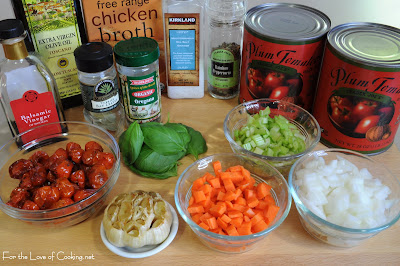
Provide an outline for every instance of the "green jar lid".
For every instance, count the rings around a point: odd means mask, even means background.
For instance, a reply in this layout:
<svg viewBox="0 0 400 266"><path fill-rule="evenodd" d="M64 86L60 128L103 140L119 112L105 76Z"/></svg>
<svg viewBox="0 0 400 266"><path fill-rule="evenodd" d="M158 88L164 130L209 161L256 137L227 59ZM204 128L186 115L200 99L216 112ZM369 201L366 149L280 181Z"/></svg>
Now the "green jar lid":
<svg viewBox="0 0 400 266"><path fill-rule="evenodd" d="M114 47L114 51L116 62L121 65L129 67L138 67L150 64L157 60L160 55L158 42L153 39L146 37L133 37L133 38L126 40L118 42Z"/></svg>

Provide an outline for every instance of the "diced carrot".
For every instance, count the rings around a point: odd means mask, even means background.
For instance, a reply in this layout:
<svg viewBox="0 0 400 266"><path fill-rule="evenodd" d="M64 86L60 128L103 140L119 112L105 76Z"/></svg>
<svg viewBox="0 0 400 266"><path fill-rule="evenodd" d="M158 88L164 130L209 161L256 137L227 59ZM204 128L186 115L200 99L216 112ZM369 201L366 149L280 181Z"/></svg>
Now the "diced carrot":
<svg viewBox="0 0 400 266"><path fill-rule="evenodd" d="M227 191L224 198L225 201L234 201L236 197L236 195L234 191Z"/></svg>
<svg viewBox="0 0 400 266"><path fill-rule="evenodd" d="M207 182L211 181L210 180L215 178L215 176L208 172L206 172L203 176L202 178Z"/></svg>
<svg viewBox="0 0 400 266"><path fill-rule="evenodd" d="M194 198L196 203L198 203L206 200L206 197L203 191L201 190L194 190L193 189L192 194Z"/></svg>
<svg viewBox="0 0 400 266"><path fill-rule="evenodd" d="M238 228L242 225L243 221L243 217L235 217L237 218L233 218L231 222L229 223L235 226L237 228Z"/></svg>
<svg viewBox="0 0 400 266"><path fill-rule="evenodd" d="M194 202L195 201L193 196L191 196L189 200L189 206L193 204Z"/></svg>
<svg viewBox="0 0 400 266"><path fill-rule="evenodd" d="M258 223L259 221L263 220L263 215L259 213L258 213L252 217L251 220L252 225L254 225Z"/></svg>
<svg viewBox="0 0 400 266"><path fill-rule="evenodd" d="M224 200L225 196L225 193L223 191L219 191L218 195L217 196L217 200L220 201Z"/></svg>
<svg viewBox="0 0 400 266"><path fill-rule="evenodd" d="M193 221L197 224L199 224L201 222L200 217L204 214L200 213L196 213L198 214L195 214L191 216Z"/></svg>
<svg viewBox="0 0 400 266"><path fill-rule="evenodd" d="M242 170L242 174L245 180L248 180L246 181L250 180L251 176L250 171L249 171L243 167Z"/></svg>
<svg viewBox="0 0 400 266"><path fill-rule="evenodd" d="M239 236L239 232L238 234L237 230L234 225L229 225L226 230L227 234L231 236Z"/></svg>
<svg viewBox="0 0 400 266"><path fill-rule="evenodd" d="M218 225L215 217L210 217L211 218L207 218L205 221L205 222L211 230L219 228L218 227Z"/></svg>
<svg viewBox="0 0 400 266"><path fill-rule="evenodd" d="M247 199L247 205L252 208L254 208L258 205L259 201L256 197L252 197L252 198Z"/></svg>
<svg viewBox="0 0 400 266"><path fill-rule="evenodd" d="M264 199L265 203L266 201L268 205L275 205L275 201L273 197L271 196L273 195L267 195Z"/></svg>
<svg viewBox="0 0 400 266"><path fill-rule="evenodd" d="M233 207L233 203L229 201L224 201L227 207L227 210L233 210L234 208Z"/></svg>
<svg viewBox="0 0 400 266"><path fill-rule="evenodd" d="M266 202L268 201L263 200L259 200L259 202L257 206L254 208L261 210L266 210L270 204L271 203Z"/></svg>
<svg viewBox="0 0 400 266"><path fill-rule="evenodd" d="M247 206L247 204L246 200L242 197L241 196L239 197L235 200L235 204L238 204L243 206Z"/></svg>
<svg viewBox="0 0 400 266"><path fill-rule="evenodd" d="M255 193L253 189L246 189L244 192L245 198L248 202L249 198L254 198L256 197Z"/></svg>
<svg viewBox="0 0 400 266"><path fill-rule="evenodd" d="M200 205L193 205L188 207L188 211L190 214L203 213L204 213L204 207Z"/></svg>
<svg viewBox="0 0 400 266"><path fill-rule="evenodd" d="M252 208L248 207L247 207L243 213L244 213L244 215L250 218L254 217L255 215L255 213Z"/></svg>
<svg viewBox="0 0 400 266"><path fill-rule="evenodd" d="M220 161L214 161L212 164L215 176L219 176L219 175L222 171L222 166Z"/></svg>
<svg viewBox="0 0 400 266"><path fill-rule="evenodd" d="M202 192L203 190L204 194L210 194L210 193L212 189L211 185L209 184L204 184L203 188L202 186Z"/></svg>
<svg viewBox="0 0 400 266"><path fill-rule="evenodd" d="M203 222L202 222L198 225L201 227L206 230L210 230L209 229L208 225Z"/></svg>
<svg viewBox="0 0 400 266"><path fill-rule="evenodd" d="M258 199L262 199L266 197L266 196L270 194L271 186L263 182L257 184L256 193L257 191L257 197Z"/></svg>
<svg viewBox="0 0 400 266"><path fill-rule="evenodd" d="M244 181L241 182L238 186L239 189L241 189L241 191L245 191L247 189L252 188L250 187L250 183L248 183L248 182L244 180Z"/></svg>
<svg viewBox="0 0 400 266"><path fill-rule="evenodd" d="M226 223L230 223L232 219L228 216L225 214L220 217L222 221L224 221Z"/></svg>
<svg viewBox="0 0 400 266"><path fill-rule="evenodd" d="M234 191L236 190L235 186L232 181L231 179L224 179L223 181L222 179L225 188L227 192L228 191Z"/></svg>
<svg viewBox="0 0 400 266"><path fill-rule="evenodd" d="M275 218L280 209L281 208L275 205L270 205L268 208L267 212L266 217L270 223L271 222L275 219Z"/></svg>
<svg viewBox="0 0 400 266"><path fill-rule="evenodd" d="M248 216L244 216L244 222L251 222L250 218Z"/></svg>
<svg viewBox="0 0 400 266"><path fill-rule="evenodd" d="M207 212L205 213L201 216L199 218L202 222L206 223L206 220L209 218L214 217L209 213Z"/></svg>
<svg viewBox="0 0 400 266"><path fill-rule="evenodd" d="M252 234L251 229L251 222L249 221L243 221L243 222L240 227L237 227L237 232L238 230L239 235L247 235Z"/></svg>
<svg viewBox="0 0 400 266"><path fill-rule="evenodd" d="M231 210L233 211L228 211L227 214L231 219L238 217L243 217L243 213L239 211L235 210Z"/></svg>
<svg viewBox="0 0 400 266"><path fill-rule="evenodd" d="M213 206L209 209L209 213L215 217L219 217L223 215L225 213L226 209L226 205L218 204L217 204Z"/></svg>
<svg viewBox="0 0 400 266"><path fill-rule="evenodd" d="M241 212L242 213L246 210L246 206L241 205L237 204L233 204L233 209Z"/></svg>
<svg viewBox="0 0 400 266"><path fill-rule="evenodd" d="M211 200L215 202L216 200L217 202L217 198L219 191L220 193L220 189L216 188L212 188L211 193L210 191L210 196Z"/></svg>
<svg viewBox="0 0 400 266"><path fill-rule="evenodd" d="M192 186L192 190L198 190L204 185L205 181L203 178L199 178L194 181Z"/></svg>
<svg viewBox="0 0 400 266"><path fill-rule="evenodd" d="M264 220L260 220L259 222L254 225L252 225L252 231L255 233L265 230L268 226L266 222Z"/></svg>
<svg viewBox="0 0 400 266"><path fill-rule="evenodd" d="M209 180L208 181L213 188L220 188L221 186L220 179L218 178L214 178Z"/></svg>
<svg viewBox="0 0 400 266"><path fill-rule="evenodd" d="M239 165L235 165L237 166L232 166L227 169L227 171L234 172L242 172L243 166Z"/></svg>
<svg viewBox="0 0 400 266"><path fill-rule="evenodd" d="M228 223L224 221L223 221L221 217L218 217L217 219L217 223L219 226L221 228L225 230L226 230L227 226L228 228Z"/></svg>

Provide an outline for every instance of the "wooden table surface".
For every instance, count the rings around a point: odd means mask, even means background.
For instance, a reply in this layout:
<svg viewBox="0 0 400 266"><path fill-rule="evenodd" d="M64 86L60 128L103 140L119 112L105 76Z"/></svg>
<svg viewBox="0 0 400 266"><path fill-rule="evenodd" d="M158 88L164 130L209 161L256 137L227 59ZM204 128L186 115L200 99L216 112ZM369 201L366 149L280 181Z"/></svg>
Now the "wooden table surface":
<svg viewBox="0 0 400 266"><path fill-rule="evenodd" d="M125 264L130 263L145 265L218 265L224 264L241 265L248 264L253 265L268 264L291 265L295 264L308 265L332 264L373 265L400 265L400 223L370 239L359 246L351 248L338 248L325 244L314 239L304 230L300 223L297 211L292 202L292 208L287 218L282 224L254 249L242 254L225 254L210 249L201 243L180 216L178 233L172 243L165 249L159 253L150 257L139 259L129 259L118 256L108 250L102 242L99 231L105 205L100 212L81 223L67 228L57 229L46 229L30 225L9 217L0 211L0 264L6 263L10 264L47 263L51 262L50 257L54 254L53 263L62 264L78 264L87 263L100 265L121 263ZM207 141L208 151L204 156L222 152L232 152L228 143L223 134L223 122L227 112L237 104L237 98L229 100L221 100L213 99L207 94L203 99L186 99L172 100L163 95L162 102L162 119L164 123L169 116L170 122L179 122L192 127L201 132ZM175 207L174 198L175 185L179 175L195 159L186 156L178 168L178 176L163 180L144 178L133 173L122 163L119 178L107 200L107 203L117 194L138 189L155 191L160 193L165 199ZM393 145L389 150L372 158L387 166L396 176L400 176L400 154L398 149ZM67 120L83 120L82 107L77 107L65 111ZM317 149L325 148L322 144L318 144ZM83 260L79 261L82 256Z"/></svg>

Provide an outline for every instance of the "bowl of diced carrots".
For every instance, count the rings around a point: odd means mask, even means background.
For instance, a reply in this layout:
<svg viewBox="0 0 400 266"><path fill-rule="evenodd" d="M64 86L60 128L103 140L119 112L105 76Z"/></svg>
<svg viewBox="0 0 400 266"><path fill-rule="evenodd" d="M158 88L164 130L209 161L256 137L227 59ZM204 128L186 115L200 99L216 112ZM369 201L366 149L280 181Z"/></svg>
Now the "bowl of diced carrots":
<svg viewBox="0 0 400 266"><path fill-rule="evenodd" d="M177 209L183 220L187 223L203 244L214 250L229 253L240 253L245 252L253 248L270 233L279 227L288 215L291 205L291 195L286 181L281 173L267 162L255 157L232 153L222 153L209 156L198 160L187 167L178 179L175 190L175 202Z"/></svg>

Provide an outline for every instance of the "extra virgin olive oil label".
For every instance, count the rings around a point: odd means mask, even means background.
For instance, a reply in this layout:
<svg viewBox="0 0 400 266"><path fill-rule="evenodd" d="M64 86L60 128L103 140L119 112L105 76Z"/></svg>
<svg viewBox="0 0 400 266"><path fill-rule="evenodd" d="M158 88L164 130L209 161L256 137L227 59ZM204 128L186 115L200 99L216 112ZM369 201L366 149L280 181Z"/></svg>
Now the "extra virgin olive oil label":
<svg viewBox="0 0 400 266"><path fill-rule="evenodd" d="M120 101L119 99L118 86L118 81L116 76L115 79L105 79L98 82L95 86L87 85L81 82L81 87L83 102L85 109L89 111L98 113L105 112L109 111L117 107Z"/></svg>
<svg viewBox="0 0 400 266"><path fill-rule="evenodd" d="M112 46L123 40L127 40L133 37L148 37L158 41L160 52L159 62L160 80L163 85L166 82L164 36L162 4L162 0L109 0L105 1L91 0L80 0L83 12L87 36L89 42L99 41L108 43Z"/></svg>
<svg viewBox="0 0 400 266"><path fill-rule="evenodd" d="M161 93L159 87L159 82L158 71L157 71L150 74L138 77L133 77L120 74L119 73L122 92L123 92L125 112L128 120L132 122L136 120L140 123L143 123L153 121L157 119L161 116Z"/></svg>
<svg viewBox="0 0 400 266"><path fill-rule="evenodd" d="M199 38L200 30L200 15L196 13L177 14L173 13L165 13L165 31L167 43L166 42L167 51L166 55L167 59L168 77L168 86L198 86L200 82L199 80L200 76L199 61L203 59L199 57L200 47L200 42Z"/></svg>
<svg viewBox="0 0 400 266"><path fill-rule="evenodd" d="M25 13L33 44L36 52L40 54L41 58L52 73L56 81L61 100L73 96L81 94L77 74L77 69L73 53L74 49L80 45L81 41L75 12L74 5L74 0L45 1L29 0L21 0L24 7Z"/></svg>

